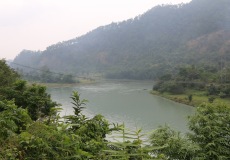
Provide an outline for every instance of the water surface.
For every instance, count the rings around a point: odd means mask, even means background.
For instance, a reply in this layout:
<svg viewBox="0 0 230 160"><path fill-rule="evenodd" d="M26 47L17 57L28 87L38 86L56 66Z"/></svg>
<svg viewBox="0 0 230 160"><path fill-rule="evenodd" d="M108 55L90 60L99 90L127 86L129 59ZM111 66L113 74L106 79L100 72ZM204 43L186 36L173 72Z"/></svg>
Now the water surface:
<svg viewBox="0 0 230 160"><path fill-rule="evenodd" d="M125 122L126 126L131 129L141 128L146 131L149 131L156 128L160 125L168 125L172 128L183 132L187 131L187 117L194 112L194 108L181 104L156 96L150 94L153 84L153 82L139 81L108 80L92 84L82 85L78 85L71 87L64 87L48 88L48 91L51 95L54 100L62 104L63 112L62 110L61 115L66 115L73 114L73 111L70 97L73 90L74 91L78 91L81 95L81 99L88 99L89 101L86 106L84 112L88 117L92 117L96 114L101 114L107 118L111 122L117 123L121 123Z"/></svg>

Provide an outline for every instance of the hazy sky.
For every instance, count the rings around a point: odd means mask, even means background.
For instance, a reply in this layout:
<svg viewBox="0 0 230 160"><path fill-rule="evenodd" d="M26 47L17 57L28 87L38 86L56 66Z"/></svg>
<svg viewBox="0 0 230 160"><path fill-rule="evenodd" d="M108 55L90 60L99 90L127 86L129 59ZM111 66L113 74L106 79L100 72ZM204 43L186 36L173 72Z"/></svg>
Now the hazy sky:
<svg viewBox="0 0 230 160"><path fill-rule="evenodd" d="M50 45L62 41L71 39L82 35L100 26L109 24L112 22L117 22L132 18L147 11L149 9L159 4L176 4L184 2L185 3L192 1L190 0L0 0L0 58L13 59L22 49L35 50L43 50Z"/></svg>

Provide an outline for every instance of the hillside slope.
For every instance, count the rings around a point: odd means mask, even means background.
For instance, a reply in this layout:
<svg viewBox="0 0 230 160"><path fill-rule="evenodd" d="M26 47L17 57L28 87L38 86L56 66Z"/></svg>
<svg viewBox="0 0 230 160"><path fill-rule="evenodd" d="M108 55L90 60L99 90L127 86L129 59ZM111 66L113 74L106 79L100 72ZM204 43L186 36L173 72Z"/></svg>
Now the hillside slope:
<svg viewBox="0 0 230 160"><path fill-rule="evenodd" d="M132 19L118 23L113 23L106 26L102 26L79 37L50 46L44 51L40 52L36 52L24 50L14 59L15 63L26 65L33 67L40 68L45 66L54 71L72 73L82 75L92 73L101 73L110 78L152 79L156 78L167 72L173 72L182 65L187 64L203 65L210 64L214 66L218 66L218 57L224 54L226 61L230 60L230 30L230 0L194 0L188 4L178 5L167 5L155 7L143 14Z"/></svg>

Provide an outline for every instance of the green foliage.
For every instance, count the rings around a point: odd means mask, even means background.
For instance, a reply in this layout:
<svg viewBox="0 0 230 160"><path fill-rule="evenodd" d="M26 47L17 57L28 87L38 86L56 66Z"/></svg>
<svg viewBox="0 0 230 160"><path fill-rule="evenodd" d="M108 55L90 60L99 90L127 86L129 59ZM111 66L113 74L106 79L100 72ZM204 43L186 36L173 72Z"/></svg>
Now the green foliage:
<svg viewBox="0 0 230 160"><path fill-rule="evenodd" d="M163 75L159 78L161 82L162 81L168 81L172 80L172 77L174 77L170 74L167 74Z"/></svg>
<svg viewBox="0 0 230 160"><path fill-rule="evenodd" d="M71 98L73 101L74 102L70 102L74 105L73 107L74 111L74 115L70 115L65 117L66 121L66 123L70 124L72 125L70 129L73 131L74 131L78 130L81 126L83 124L86 122L87 118L81 113L84 108L82 105L85 105L87 101L88 100L83 99L82 101L80 98L80 94L76 91L74 91L71 97Z"/></svg>
<svg viewBox="0 0 230 160"><path fill-rule="evenodd" d="M191 102L193 97L194 96L190 94L189 96L188 94L188 98L189 102Z"/></svg>
<svg viewBox="0 0 230 160"><path fill-rule="evenodd" d="M194 143L185 137L183 137L180 133L175 131L171 129L167 126L163 127L160 127L151 134L150 138L150 142L153 147L161 147L161 148L154 150L153 153L157 155L159 154L163 154L170 159L176 159L180 160L189 159L193 159L193 158L199 150L198 144Z"/></svg>
<svg viewBox="0 0 230 160"><path fill-rule="evenodd" d="M24 159L73 159L71 160L80 159L87 159L87 158L90 154L83 152L80 148L80 141L78 136L76 135L72 135L64 130L67 128L64 126L59 126L59 130L57 127L52 126L48 126L39 122L34 123L28 127L27 131L20 134L19 136L20 150Z"/></svg>
<svg viewBox="0 0 230 160"><path fill-rule="evenodd" d="M198 107L195 115L189 118L189 128L191 131L186 135L182 135L178 132L172 130L168 127L161 127L152 133L148 141L146 135L141 133L141 130L132 131L126 130L124 126L116 125L111 129L107 120L102 115L96 115L92 118L87 118L82 112L87 101L86 99L81 100L79 92L74 92L71 97L75 114L61 118L57 113L59 109L54 107L58 105L51 100L50 96L46 92L46 88L35 84L29 86L25 81L13 79L10 75L11 82L1 86L0 87L0 159L6 160L43 159L59 159L82 160L88 159L103 160L111 160L115 159L132 160L157 159L201 159L230 160L230 125L230 107L222 104L203 104ZM121 131L114 134L118 141L109 141L105 136L115 130ZM229 87L218 86L221 92L228 95ZM170 77L166 75L166 79Z"/></svg>
<svg viewBox="0 0 230 160"><path fill-rule="evenodd" d="M46 87L34 84L30 85L27 85L27 82L19 79L17 73L4 63L6 62L2 60L0 62L0 68L2 73L4 72L4 75L0 74L0 79L4 79L4 84L0 85L0 100L14 101L17 107L21 107L28 110L28 112L33 121L43 117L50 115L51 111L51 109L59 105L57 103L52 101L50 95L46 93Z"/></svg>
<svg viewBox="0 0 230 160"><path fill-rule="evenodd" d="M27 112L25 109L19 108L15 105L13 101L0 101L0 129L1 127L0 134L0 141L5 140L10 137L21 132L22 131L26 129L27 125L31 123L32 121Z"/></svg>
<svg viewBox="0 0 230 160"><path fill-rule="evenodd" d="M0 159L7 159L65 159L82 160L86 159L111 160L115 159L132 160L157 159L176 159L180 160L187 159L217 159L226 160L230 158L230 151L229 153L230 143L230 107L220 104L203 104L197 108L196 114L189 119L189 127L192 132L187 135L182 135L178 132L174 131L167 126L159 128L152 133L149 139L146 138L146 134L142 134L141 130L131 131L127 130L124 126L114 126L114 128L109 128L109 124L103 116L97 115L90 119L85 117L82 113L83 106L87 101L81 100L78 92L73 92L72 98L75 109L75 115L64 117L64 119L57 116L51 116L48 120L33 122L25 109L19 108L15 105L13 101L0 101ZM109 137L110 141L106 140L106 136L114 130L119 131L114 133L112 137ZM22 84L18 89L24 88ZM54 112L58 111L55 108Z"/></svg>
<svg viewBox="0 0 230 160"><path fill-rule="evenodd" d="M178 73L173 75L169 74L166 74L161 77L157 83L153 86L153 90L154 90L158 91L162 93L164 92L168 92L172 94L182 94L187 90L185 89L190 89L205 90L206 84L205 86L205 82L207 79L205 80L201 77L204 77L204 69L199 67L195 67L194 65L187 65L189 66L184 66L179 68L178 71ZM188 96L189 100L193 97L190 97L190 99Z"/></svg>
<svg viewBox="0 0 230 160"><path fill-rule="evenodd" d="M219 96L221 98L226 98L230 97L230 87L229 83L225 84L210 84L207 88L207 94L213 96Z"/></svg>
<svg viewBox="0 0 230 160"><path fill-rule="evenodd" d="M0 76L1 80L0 83L0 87L7 86L8 86L15 82L19 77L18 73L13 70L14 69L9 68L7 64L6 65L6 61L2 59L1 61L0 59Z"/></svg>
<svg viewBox="0 0 230 160"><path fill-rule="evenodd" d="M229 152L230 144L230 125L229 127L230 121L230 107L222 104L203 104L198 107L195 115L189 118L189 128L191 131L186 136L182 136L179 132L174 131L168 127L161 127L156 130L150 137L150 142L152 146L165 146L161 148L154 151L155 154L163 154L170 159L200 159L204 160L209 159L222 160L226 160L230 158L230 150Z"/></svg>
<svg viewBox="0 0 230 160"><path fill-rule="evenodd" d="M216 105L208 104L203 104L198 107L195 115L191 117L190 116L189 125L190 130L194 133L189 134L190 138L197 144L200 146L201 150L198 154L197 156L201 159L210 159L225 160L230 159L230 149L229 151L230 145L230 107L222 104L214 104Z"/></svg>
<svg viewBox="0 0 230 160"><path fill-rule="evenodd" d="M183 93L189 94L188 99L190 103L192 100L191 94L193 94L194 93L189 93L191 90L204 91L207 93L203 93L207 96L211 96L209 98L209 102L211 102L211 104L214 99L211 97L229 98L230 96L230 85L227 81L224 84L219 82L219 80L215 80L215 82L212 78L212 75L218 75L218 73L214 71L212 74L213 69L206 68L203 66L196 67L193 65L189 65L181 67L180 68L177 74L172 75L170 74L166 74L159 79L153 86L153 90L160 92L160 93L167 92L171 94L185 94ZM204 70L204 69L208 69L209 70Z"/></svg>
<svg viewBox="0 0 230 160"><path fill-rule="evenodd" d="M42 67L39 71L32 69L29 71L21 69L19 70L18 68L18 71L22 77L24 79L32 82L49 83L66 83L70 84L78 82L76 80L75 82L73 75L71 74L64 74L53 72L50 71L49 68L45 67Z"/></svg>
<svg viewBox="0 0 230 160"><path fill-rule="evenodd" d="M15 160L22 159L20 155L21 155L21 153L18 148L19 148L19 144L18 137L16 136L11 136L11 137L3 141L1 141L0 146L0 159L3 160Z"/></svg>
<svg viewBox="0 0 230 160"><path fill-rule="evenodd" d="M75 112L77 118L73 119L72 118L68 119L67 124L65 118L63 123L59 117L53 115L47 119L44 119L33 123L25 109L19 108L12 102L0 102L0 128L1 126L0 135L0 156L1 159L68 159L79 160L100 158L103 154L101 151L106 148L105 137L110 131L109 125L102 115L97 115L91 119L81 118L85 117L81 112L82 110L81 105L87 101L85 100L80 100L79 92L74 92L72 98L74 100L73 104L78 106L74 108L80 112ZM75 124L79 127L74 128Z"/></svg>
<svg viewBox="0 0 230 160"><path fill-rule="evenodd" d="M170 82L166 82L160 81L158 82L154 85L153 90L159 91L160 93L167 92L174 94L180 94L184 93L185 90L182 84L176 82L168 81Z"/></svg>
<svg viewBox="0 0 230 160"><path fill-rule="evenodd" d="M63 75L61 78L61 82L64 83L75 83L76 82L73 77L73 75L69 74L67 75Z"/></svg>
<svg viewBox="0 0 230 160"><path fill-rule="evenodd" d="M212 85L208 86L208 95L218 95L220 93L220 89L216 86L214 84L210 84Z"/></svg>
<svg viewBox="0 0 230 160"><path fill-rule="evenodd" d="M19 149L19 145L18 134L25 131L28 125L29 125L33 122L25 109L19 108L15 105L13 101L0 101L0 151L0 159L7 160L11 160L20 159L21 152Z"/></svg>
<svg viewBox="0 0 230 160"><path fill-rule="evenodd" d="M215 99L216 98L212 96L208 98L208 102L213 103Z"/></svg>
<svg viewBox="0 0 230 160"><path fill-rule="evenodd" d="M28 85L27 86L26 81L18 80L10 86L3 88L0 89L1 91L2 99L10 100L14 99L16 105L25 109L27 109L29 114L33 120L36 120L42 117L48 116L50 113L51 109L59 105L57 103L52 101L50 95L46 93L46 87L34 84L32 85Z"/></svg>
<svg viewBox="0 0 230 160"><path fill-rule="evenodd" d="M103 116L99 115L97 115L90 119L86 118L86 116L81 113L83 108L82 105L85 105L88 101L84 99L82 101L80 98L80 94L76 91L72 93L71 99L73 100L72 104L74 105L74 115L70 115L65 117L65 121L69 126L68 131L79 136L80 137L79 139L81 143L80 148L84 151L91 154L92 155L97 157L101 155L101 151L106 148L105 140L106 134L110 133L109 123L108 122Z"/></svg>
<svg viewBox="0 0 230 160"><path fill-rule="evenodd" d="M147 143L146 139L146 135L141 133L142 131L141 129L134 131L126 130L123 123L123 126L120 126L119 132L115 132L113 136L109 138L113 139L112 138L115 140L107 143L108 147L108 149L103 151L105 152L107 156L106 157L111 160L115 159L124 160L136 160L153 159L157 159L161 157L163 159L164 155L151 155L152 151L163 147L151 147L146 144Z"/></svg>
<svg viewBox="0 0 230 160"><path fill-rule="evenodd" d="M74 109L74 113L76 116L80 116L78 115L83 111L81 110L85 108L81 106L86 104L86 102L88 102L86 99L80 100L80 94L76 91L74 91L71 97L71 98L74 102L71 103L75 106L73 107Z"/></svg>
<svg viewBox="0 0 230 160"><path fill-rule="evenodd" d="M91 119L88 120L82 125L80 127L75 133L81 137L81 143L82 141L81 149L85 151L92 154L92 155L96 156L96 157L101 155L101 151L106 148L106 143L105 145L106 139L105 141L106 135L106 134L110 133L109 130L109 123L105 119L104 117L100 115L97 115Z"/></svg>
<svg viewBox="0 0 230 160"><path fill-rule="evenodd" d="M201 71L197 70L199 69L196 69L194 65L187 67L183 67L179 69L179 71L178 76L179 74L179 79L185 81L189 81L193 80L191 81L198 79L200 79L201 73Z"/></svg>

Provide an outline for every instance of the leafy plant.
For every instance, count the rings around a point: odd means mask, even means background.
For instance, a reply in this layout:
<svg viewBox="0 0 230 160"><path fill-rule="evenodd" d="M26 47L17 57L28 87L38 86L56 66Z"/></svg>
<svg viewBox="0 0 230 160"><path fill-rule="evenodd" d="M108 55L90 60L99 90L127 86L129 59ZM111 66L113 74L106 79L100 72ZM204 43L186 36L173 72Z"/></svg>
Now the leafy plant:
<svg viewBox="0 0 230 160"><path fill-rule="evenodd" d="M74 110L74 115L65 116L65 121L69 126L68 131L73 134L78 135L80 138L81 145L80 146L81 149L86 152L89 153L95 157L101 156L101 152L103 148L104 150L106 146L105 142L106 134L110 133L109 123L108 122L104 117L100 115L96 115L92 118L91 119L87 118L84 114L81 113L84 108L82 105L85 105L88 101L84 99L82 101L80 98L80 94L76 91L74 91L71 97Z"/></svg>
<svg viewBox="0 0 230 160"><path fill-rule="evenodd" d="M111 140L113 137L113 141L107 143L108 147L108 149L103 151L106 153L106 157L107 157L112 160L112 159L131 160L137 160L152 159L156 159L160 156L161 158L165 157L163 155L155 155L151 154L152 152L158 148L162 148L160 147L152 147L148 145L147 144L147 140L146 135L141 133L142 131L143 130L139 129L135 131L131 131L127 129L125 129L124 125L120 126L120 130L114 133L113 132L114 136L110 137Z"/></svg>
<svg viewBox="0 0 230 160"><path fill-rule="evenodd" d="M189 134L191 140L198 144L201 149L197 156L201 159L218 159L225 160L230 159L230 149L229 151L230 145L230 107L223 104L203 104L198 107L195 115L190 117L189 120L189 126L190 130L194 133Z"/></svg>
<svg viewBox="0 0 230 160"><path fill-rule="evenodd" d="M21 132L21 131L25 130L28 124L32 122L32 121L27 112L25 109L19 108L15 105L13 101L0 101L0 129L1 127L0 134L0 141L3 140L5 140L10 137Z"/></svg>
<svg viewBox="0 0 230 160"><path fill-rule="evenodd" d="M164 146L160 148L153 151L153 153L157 155L162 154L163 154L170 159L176 159L180 160L189 159L193 159L199 149L198 145L194 143L187 138L182 136L180 133L175 131L171 129L167 126L161 127L163 126L161 126L152 133L150 137L150 143L152 147L157 147Z"/></svg>

